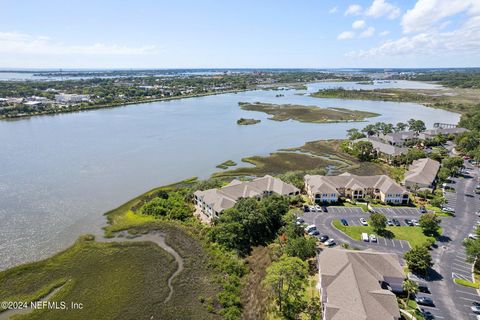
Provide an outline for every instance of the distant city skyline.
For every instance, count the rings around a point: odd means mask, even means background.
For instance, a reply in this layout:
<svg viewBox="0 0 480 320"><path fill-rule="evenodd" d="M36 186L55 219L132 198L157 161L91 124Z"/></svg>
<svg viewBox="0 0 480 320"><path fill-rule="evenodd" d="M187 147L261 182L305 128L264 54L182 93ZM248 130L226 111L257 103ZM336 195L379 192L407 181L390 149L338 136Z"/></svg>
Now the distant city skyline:
<svg viewBox="0 0 480 320"><path fill-rule="evenodd" d="M167 1L140 0L133 2L106 0L62 1L58 0L36 1L28 0L22 1L0 0L2 15L0 22L0 69L59 68L71 69L212 68L355 68L480 67L480 0L351 0L347 1L317 0L290 1L284 0L246 1L195 1L191 0Z"/></svg>

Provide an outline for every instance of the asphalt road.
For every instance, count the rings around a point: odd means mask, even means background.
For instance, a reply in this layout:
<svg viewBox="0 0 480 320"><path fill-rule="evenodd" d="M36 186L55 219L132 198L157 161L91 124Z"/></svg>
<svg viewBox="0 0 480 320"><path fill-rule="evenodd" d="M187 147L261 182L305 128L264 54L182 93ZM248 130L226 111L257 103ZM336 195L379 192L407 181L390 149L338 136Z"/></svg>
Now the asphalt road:
<svg viewBox="0 0 480 320"><path fill-rule="evenodd" d="M432 298L436 304L435 308L427 308L439 319L476 319L476 315L469 309L473 304L480 301L479 295L475 289L453 283L453 277L472 281L472 265L465 261L465 251L462 242L467 235L474 232L474 227L479 219L474 213L480 209L480 197L474 193L474 189L478 182L479 170L466 163L466 167L471 169L469 177L455 178L452 185L456 192L446 192L445 196L448 201L448 205L455 209L456 216L452 218L444 218L442 224L444 232L443 241L439 243L439 248L432 252L432 257L435 264L427 282L432 294Z"/></svg>

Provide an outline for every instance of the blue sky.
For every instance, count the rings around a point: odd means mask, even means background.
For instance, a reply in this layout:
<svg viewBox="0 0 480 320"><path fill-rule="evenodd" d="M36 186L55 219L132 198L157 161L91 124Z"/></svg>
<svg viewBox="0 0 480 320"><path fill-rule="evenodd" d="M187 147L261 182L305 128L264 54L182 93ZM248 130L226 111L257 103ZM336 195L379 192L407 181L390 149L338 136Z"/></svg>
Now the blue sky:
<svg viewBox="0 0 480 320"><path fill-rule="evenodd" d="M52 0L0 0L0 68L134 68L283 67L337 68L342 67L447 67L480 66L480 0L296 0L244 0L240 1L184 0L167 1L139 0L134 1Z"/></svg>

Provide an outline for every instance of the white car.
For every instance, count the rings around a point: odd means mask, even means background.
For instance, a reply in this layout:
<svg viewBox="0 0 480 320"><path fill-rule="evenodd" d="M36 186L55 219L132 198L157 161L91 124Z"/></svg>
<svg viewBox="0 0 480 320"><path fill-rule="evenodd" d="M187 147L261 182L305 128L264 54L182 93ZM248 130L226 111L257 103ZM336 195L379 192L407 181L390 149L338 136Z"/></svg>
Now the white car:
<svg viewBox="0 0 480 320"><path fill-rule="evenodd" d="M307 225L309 226L305 227L304 231L307 233L312 232L310 231L316 230L316 226L314 225Z"/></svg>
<svg viewBox="0 0 480 320"><path fill-rule="evenodd" d="M317 212L321 212L322 210L321 206L317 205L316 204L315 208Z"/></svg>
<svg viewBox="0 0 480 320"><path fill-rule="evenodd" d="M328 239L328 240L324 242L324 245L328 246L332 246L336 244L334 239Z"/></svg>
<svg viewBox="0 0 480 320"><path fill-rule="evenodd" d="M371 234L370 237L370 242L377 242L377 239L375 235L373 234Z"/></svg>
<svg viewBox="0 0 480 320"><path fill-rule="evenodd" d="M387 225L390 226L394 226L394 224L392 220L391 219L387 219Z"/></svg>
<svg viewBox="0 0 480 320"><path fill-rule="evenodd" d="M478 235L476 234L470 233L469 235L468 233L468 238L471 239L476 240L478 239Z"/></svg>
<svg viewBox="0 0 480 320"><path fill-rule="evenodd" d="M417 220L413 219L412 218L412 222L414 226L420 226L419 222Z"/></svg>
<svg viewBox="0 0 480 320"><path fill-rule="evenodd" d="M368 223L365 218L361 218L359 219L361 224L361 225L366 226L368 226Z"/></svg>
<svg viewBox="0 0 480 320"><path fill-rule="evenodd" d="M317 212L316 207L315 206L311 206L309 207L310 211L311 212Z"/></svg>

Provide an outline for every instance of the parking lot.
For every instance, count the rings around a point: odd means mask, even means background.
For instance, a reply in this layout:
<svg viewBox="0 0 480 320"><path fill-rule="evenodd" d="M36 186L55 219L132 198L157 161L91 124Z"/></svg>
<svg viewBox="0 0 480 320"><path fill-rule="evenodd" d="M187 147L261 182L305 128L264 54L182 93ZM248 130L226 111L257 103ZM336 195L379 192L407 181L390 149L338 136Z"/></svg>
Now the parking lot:
<svg viewBox="0 0 480 320"><path fill-rule="evenodd" d="M327 208L327 212L322 211L318 212L305 212L303 218L306 224L314 224L322 235L327 235L336 239L337 244L346 243L354 247L361 248L369 248L384 251L393 251L399 253L403 253L407 251L411 248L407 240L390 239L377 236L377 242L354 240L349 237L331 225L333 220L345 219L349 226L361 226L360 218L368 219L369 213L364 212L360 207L341 207L335 206ZM384 213L389 219L397 218L402 226L407 226L403 219L413 219L417 217L421 214L419 210L414 208L396 207L398 208L374 208L379 212Z"/></svg>

